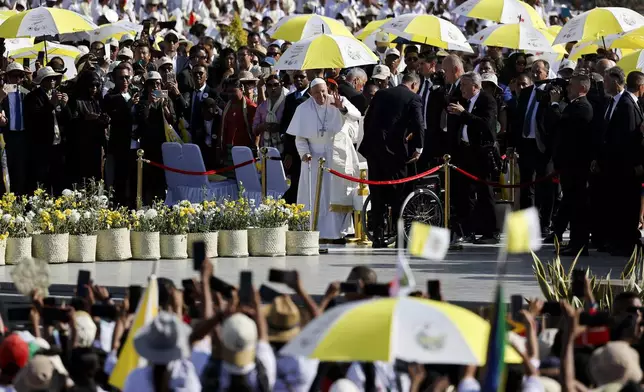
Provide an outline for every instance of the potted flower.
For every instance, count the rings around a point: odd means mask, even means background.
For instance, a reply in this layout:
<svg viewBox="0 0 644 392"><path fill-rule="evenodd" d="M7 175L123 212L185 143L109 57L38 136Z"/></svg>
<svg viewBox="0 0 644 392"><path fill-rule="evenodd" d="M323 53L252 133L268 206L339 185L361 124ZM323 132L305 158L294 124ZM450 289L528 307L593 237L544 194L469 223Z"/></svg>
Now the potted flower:
<svg viewBox="0 0 644 392"><path fill-rule="evenodd" d="M160 222L160 248L161 258L168 259L183 259L187 258L187 239L188 223L191 218L197 213L189 201L183 201L178 204L171 207L164 206L160 213L161 217Z"/></svg>
<svg viewBox="0 0 644 392"><path fill-rule="evenodd" d="M218 232L218 253L219 257L248 257L248 235L247 230L249 226L251 207L247 198L240 197L238 200L232 201L226 199L220 207L220 212L219 219L216 225Z"/></svg>
<svg viewBox="0 0 644 392"><path fill-rule="evenodd" d="M255 209L251 212L251 226L248 230L248 240L250 256L284 256L286 252L286 227L288 219L291 213L283 199L278 200L268 197Z"/></svg>
<svg viewBox="0 0 644 392"><path fill-rule="evenodd" d="M33 240L32 249L34 257L52 263L64 263L68 261L69 245L69 218L72 211L68 210L63 211L50 207L48 208L41 208L36 211L32 222L35 234ZM48 205L55 203L52 199L48 199L45 204Z"/></svg>
<svg viewBox="0 0 644 392"><path fill-rule="evenodd" d="M132 211L131 216L131 246L133 258L139 260L156 260L160 258L160 238L159 231L161 219L157 210L156 205L145 210Z"/></svg>
<svg viewBox="0 0 644 392"><path fill-rule="evenodd" d="M98 222L97 212L88 210L84 211L72 210L69 216L69 248L68 261L77 262L95 262L96 257Z"/></svg>
<svg viewBox="0 0 644 392"><path fill-rule="evenodd" d="M207 259L217 257L218 237L217 227L220 216L220 209L214 201L204 201L201 203L192 205L195 211L188 224L187 247L188 257L193 258L193 246L195 242L203 242L205 245Z"/></svg>
<svg viewBox="0 0 644 392"><path fill-rule="evenodd" d="M129 229L129 215L125 207L121 207L114 209L104 208L98 209L98 216L99 230L97 234L97 261L123 261L131 258L130 236Z"/></svg>
<svg viewBox="0 0 644 392"><path fill-rule="evenodd" d="M31 221L35 214L32 212L26 212L26 208L28 204L28 199L26 196L18 197L12 193L8 193L3 195L0 201L0 206L3 212L10 215L11 219L7 227L8 237L6 241L6 257L5 259L7 264L16 264L26 258L30 258L32 254L32 238L30 229Z"/></svg>
<svg viewBox="0 0 644 392"><path fill-rule="evenodd" d="M286 251L287 255L293 255L310 256L319 254L319 231L311 231L311 212L304 210L304 205L300 204L287 205L292 212L288 220L288 230L286 233Z"/></svg>

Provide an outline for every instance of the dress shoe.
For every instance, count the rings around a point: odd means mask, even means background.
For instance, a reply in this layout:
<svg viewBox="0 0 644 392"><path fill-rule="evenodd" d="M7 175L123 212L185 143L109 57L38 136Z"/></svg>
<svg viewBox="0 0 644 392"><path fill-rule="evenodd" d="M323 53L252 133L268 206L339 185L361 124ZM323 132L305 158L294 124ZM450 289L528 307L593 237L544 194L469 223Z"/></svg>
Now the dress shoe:
<svg viewBox="0 0 644 392"><path fill-rule="evenodd" d="M495 236L481 236L480 238L474 241L474 244L482 244L491 245L498 244L499 242L499 238Z"/></svg>
<svg viewBox="0 0 644 392"><path fill-rule="evenodd" d="M470 235L460 237L455 240L455 243L461 244L466 243L474 243L476 240L476 238L474 234L470 234Z"/></svg>
<svg viewBox="0 0 644 392"><path fill-rule="evenodd" d="M587 247L584 247L580 254L580 252L579 252L581 248L575 247L568 247L560 251L559 255L562 256L570 256L575 257L579 254L581 256L589 256L589 253Z"/></svg>

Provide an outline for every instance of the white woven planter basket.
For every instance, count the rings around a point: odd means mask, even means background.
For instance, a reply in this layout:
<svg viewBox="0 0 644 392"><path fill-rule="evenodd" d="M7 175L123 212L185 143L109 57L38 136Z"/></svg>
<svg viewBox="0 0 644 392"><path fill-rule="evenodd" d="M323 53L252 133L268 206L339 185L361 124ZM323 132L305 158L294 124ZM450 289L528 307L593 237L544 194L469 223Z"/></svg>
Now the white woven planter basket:
<svg viewBox="0 0 644 392"><path fill-rule="evenodd" d="M13 265L17 264L23 259L32 257L32 236L23 238L14 237L10 237L7 239L6 252L6 264Z"/></svg>
<svg viewBox="0 0 644 392"><path fill-rule="evenodd" d="M69 246L68 261L73 262L92 262L96 261L97 235L69 235Z"/></svg>
<svg viewBox="0 0 644 392"><path fill-rule="evenodd" d="M218 233L218 257L248 257L248 234L247 230L220 230Z"/></svg>
<svg viewBox="0 0 644 392"><path fill-rule="evenodd" d="M187 259L187 235L160 235L160 252L161 258L166 259Z"/></svg>
<svg viewBox="0 0 644 392"><path fill-rule="evenodd" d="M44 260L51 264L64 263L68 261L69 245L69 234L40 234L34 235L32 244L34 257L38 259Z"/></svg>
<svg viewBox="0 0 644 392"><path fill-rule="evenodd" d="M187 247L188 257L191 258L193 257L193 244L200 241L205 243L206 257L209 258L214 258L218 256L218 232L209 232L207 233L188 233L187 242Z"/></svg>
<svg viewBox="0 0 644 392"><path fill-rule="evenodd" d="M144 232L132 231L130 234L132 258L138 260L157 260L161 258L160 243L160 236L159 232Z"/></svg>
<svg viewBox="0 0 644 392"><path fill-rule="evenodd" d="M319 254L319 231L286 231L286 251L287 255L313 256Z"/></svg>
<svg viewBox="0 0 644 392"><path fill-rule="evenodd" d="M5 265L6 263L6 257L5 259L6 253L7 239L3 239L1 240L0 241L0 265Z"/></svg>
<svg viewBox="0 0 644 392"><path fill-rule="evenodd" d="M97 237L97 261L123 261L131 258L130 236L129 229L125 228L119 228L99 231Z"/></svg>
<svg viewBox="0 0 644 392"><path fill-rule="evenodd" d="M253 256L285 256L286 252L286 227L279 227L277 228L252 228L248 229L248 240L250 255Z"/></svg>

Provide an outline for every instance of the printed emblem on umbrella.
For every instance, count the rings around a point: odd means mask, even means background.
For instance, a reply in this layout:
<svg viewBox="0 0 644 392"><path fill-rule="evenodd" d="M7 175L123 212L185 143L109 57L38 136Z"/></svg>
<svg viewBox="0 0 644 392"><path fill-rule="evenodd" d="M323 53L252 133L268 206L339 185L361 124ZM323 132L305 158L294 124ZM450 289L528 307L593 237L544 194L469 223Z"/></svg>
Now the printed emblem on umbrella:
<svg viewBox="0 0 644 392"><path fill-rule="evenodd" d="M416 341L420 347L428 351L435 351L443 349L445 343L446 335L433 336L430 334L431 324L425 324L416 335Z"/></svg>

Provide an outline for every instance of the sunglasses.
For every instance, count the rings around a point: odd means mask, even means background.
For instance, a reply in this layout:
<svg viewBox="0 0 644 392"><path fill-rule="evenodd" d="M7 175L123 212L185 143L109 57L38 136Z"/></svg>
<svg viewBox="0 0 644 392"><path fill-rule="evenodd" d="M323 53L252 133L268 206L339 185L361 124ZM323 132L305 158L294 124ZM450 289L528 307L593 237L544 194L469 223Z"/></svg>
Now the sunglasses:
<svg viewBox="0 0 644 392"><path fill-rule="evenodd" d="M307 77L304 75L295 75L294 74L293 79L304 79Z"/></svg>
<svg viewBox="0 0 644 392"><path fill-rule="evenodd" d="M205 72L201 71L197 71L199 72L193 72L192 74L196 76L201 76L205 75Z"/></svg>
<svg viewBox="0 0 644 392"><path fill-rule="evenodd" d="M268 83L265 85L269 88L276 88L280 87L280 84L278 83Z"/></svg>
<svg viewBox="0 0 644 392"><path fill-rule="evenodd" d="M405 62L414 62L418 61L419 58L417 57L406 57L405 60Z"/></svg>

